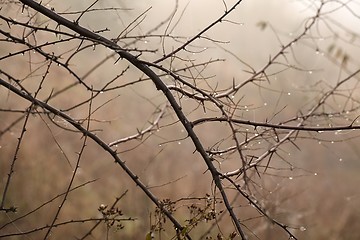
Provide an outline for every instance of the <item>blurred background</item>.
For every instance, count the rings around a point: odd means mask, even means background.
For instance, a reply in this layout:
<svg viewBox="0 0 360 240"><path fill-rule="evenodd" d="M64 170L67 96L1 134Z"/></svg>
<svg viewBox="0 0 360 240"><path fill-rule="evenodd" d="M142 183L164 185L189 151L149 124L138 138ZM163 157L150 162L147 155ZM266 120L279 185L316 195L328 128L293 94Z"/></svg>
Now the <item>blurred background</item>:
<svg viewBox="0 0 360 240"><path fill-rule="evenodd" d="M146 76L102 46L91 47L73 54L80 47L78 39L44 47L46 51L62 55L62 61L68 60L69 67L89 86L95 89L106 89L92 100L91 130L107 143L136 134L153 123L162 108L166 110L155 130L138 139L114 145L122 159L159 199L174 200L175 216L184 221L191 218L190 205L203 206L205 194L212 194L214 187L206 166L171 109L166 106L167 101L163 95ZM300 239L359 239L360 206L359 183L359 132L355 130L326 132L302 132L298 134L295 143L284 143L270 163L269 170L262 177L253 176L255 188L253 193L273 218L292 227L292 232ZM283 123L309 111L327 91L331 90L340 81L359 68L359 20L360 6L358 1L325 1L325 5L318 20L308 33L292 44L281 57L267 69L268 80L246 85L233 95L233 100L242 109L236 114L239 118L258 122ZM249 1L244 0L225 20L213 27L171 61L164 61L163 66L175 71L182 68L190 68L194 62L203 64L189 72L178 73L196 78L198 87L220 91L245 81L252 75L252 69L259 71L287 44L297 38L315 15L322 1L257 0ZM34 113L29 116L24 137L21 143L5 204L17 206L17 213L0 212L0 236L15 233L32 233L13 235L9 239L42 239L45 231L40 228L50 223L61 201L58 197L36 211L12 223L11 221L35 209L65 191L70 181L84 138L61 118L54 116L52 120L44 115ZM181 45L217 19L236 2L215 0L179 1L100 1L79 19L80 25L111 39L120 38L119 45L134 52L141 51L141 59L152 62ZM143 239L157 221L155 206L114 161L111 157L92 141L88 141L72 187L83 186L71 192L58 218L58 222L79 220L79 224L64 224L53 229L51 239L82 238L102 215L98 208L102 205L111 206L117 197L124 195L116 205L123 213L123 229L100 224L89 239ZM44 99L55 94L48 103L76 119L87 119L90 103L81 104L92 96L66 68L52 64L49 68L41 55L32 51L6 58L7 54L25 49L24 45L0 41L0 69L18 79L31 92L35 92L45 72L49 69L37 99ZM2 195L24 123L24 111L31 105L1 86L0 91L0 191ZM329 126L357 124L359 97L357 74L331 97L319 112L333 112L335 116L321 115L306 122L310 126ZM233 193L233 206L249 230L249 239L288 239L288 234L264 218L253 217L257 211L245 200ZM222 149L232 146L231 132L225 123L205 123L194 128L206 149ZM194 100L174 94L190 120L220 115L210 103L204 107ZM81 12L91 5L92 1L52 1L47 6L68 19L76 20ZM3 16L21 21L28 19L20 4L4 1L0 11ZM236 153L217 158L217 167L223 172L236 170L242 164ZM246 154L260 155L271 147L272 141L260 138L248 143ZM219 220L219 227L212 228L208 236L216 237L220 228L225 236L232 232L234 227L226 220ZM66 37L39 31L34 39L28 40L38 44ZM202 221L191 233L194 239L200 239L209 228L209 223ZM38 13L31 21L54 29L57 25ZM21 37L23 27L13 25L10 29L2 18L0 28ZM165 231L173 226L166 222L160 239L171 239L173 232ZM257 134L253 126L239 126L245 136ZM155 69L168 85L177 85L170 77ZM61 30L72 33L60 25ZM167 34L174 37L162 38Z"/></svg>

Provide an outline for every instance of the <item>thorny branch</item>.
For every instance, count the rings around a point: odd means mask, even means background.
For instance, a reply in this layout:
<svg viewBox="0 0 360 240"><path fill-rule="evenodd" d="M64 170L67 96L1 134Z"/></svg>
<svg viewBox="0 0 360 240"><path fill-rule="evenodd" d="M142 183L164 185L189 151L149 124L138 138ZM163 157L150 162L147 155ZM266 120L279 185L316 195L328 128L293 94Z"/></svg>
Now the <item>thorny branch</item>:
<svg viewBox="0 0 360 240"><path fill-rule="evenodd" d="M141 71L152 79L157 89L162 91L166 97L191 138L197 150L204 160L213 177L214 181L222 196L227 209L229 212L239 234L241 235L242 239L246 239L245 235L239 222L229 203L228 198L223 188L218 172L194 131L193 132L192 126L182 111L176 100L162 80L148 67L139 61L136 57L125 51L119 46L111 41L80 26L75 23L73 23L58 15L52 11L33 1L29 0L19 0L23 3L40 12L58 23L67 27L76 32L82 36L94 41L102 44L117 52L121 57L127 60ZM177 225L179 229L182 229L181 225ZM171 219L176 223L175 219Z"/></svg>

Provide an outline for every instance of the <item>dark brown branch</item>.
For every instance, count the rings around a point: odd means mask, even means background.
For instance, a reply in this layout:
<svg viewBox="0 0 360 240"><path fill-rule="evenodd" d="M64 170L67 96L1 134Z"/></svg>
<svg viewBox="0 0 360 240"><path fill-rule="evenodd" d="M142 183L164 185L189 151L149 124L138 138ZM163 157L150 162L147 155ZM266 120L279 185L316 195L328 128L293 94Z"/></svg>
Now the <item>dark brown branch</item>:
<svg viewBox="0 0 360 240"><path fill-rule="evenodd" d="M2 85L6 88L20 97L29 101L36 105L45 109L62 118L85 135L86 135L90 138L111 155L117 164L121 166L121 167L129 176L134 182L138 186L142 189L142 190L157 207L161 209L164 213L170 220L178 229L183 229L183 227L173 216L173 215L166 210L152 192L148 190L146 185L140 181L137 175L135 175L119 157L116 151L112 150L109 146L96 135L88 131L80 124L69 116L55 108L46 103L41 101L34 98L29 94L18 89L12 85L0 78L0 85ZM192 239L188 234L187 237L188 239Z"/></svg>
<svg viewBox="0 0 360 240"><path fill-rule="evenodd" d="M273 124L264 122L258 122L233 118L227 119L229 118L221 117L210 117L206 118L203 118L195 120L192 123L194 126L210 122L227 122L229 121L234 123L252 126L255 128L260 127L279 129L293 130L302 131L325 132L343 130L351 130L360 129L360 126L355 126L352 124L343 126L325 127L314 127L300 126L282 125L281 123L277 124Z"/></svg>
<svg viewBox="0 0 360 240"><path fill-rule="evenodd" d="M199 139L192 128L192 124L188 120L176 100L167 87L157 75L156 73L151 70L148 66L142 63L133 55L125 51L115 43L72 22L60 16L43 6L31 0L19 0L23 3L27 5L50 18L56 22L67 27L90 40L100 43L117 52L120 57L124 58L145 74L152 79L157 89L162 91L170 103L170 104L192 140L197 150L204 160L213 177L214 181L222 196L227 209L229 212L239 234L241 235L242 239L247 239L238 220L228 200L224 189L223 188L219 174L212 162L209 156L206 152ZM177 224L177 228L181 229L183 228L171 215L170 220ZM71 123L79 126L74 126L81 131L86 132L79 124ZM103 142L99 140L98 144L107 150L108 146L102 146ZM128 174L133 174L127 167ZM135 175L131 178L138 180L138 179ZM71 119L63 118L70 121ZM125 163L123 168L126 167ZM241 2L240 0L237 4Z"/></svg>

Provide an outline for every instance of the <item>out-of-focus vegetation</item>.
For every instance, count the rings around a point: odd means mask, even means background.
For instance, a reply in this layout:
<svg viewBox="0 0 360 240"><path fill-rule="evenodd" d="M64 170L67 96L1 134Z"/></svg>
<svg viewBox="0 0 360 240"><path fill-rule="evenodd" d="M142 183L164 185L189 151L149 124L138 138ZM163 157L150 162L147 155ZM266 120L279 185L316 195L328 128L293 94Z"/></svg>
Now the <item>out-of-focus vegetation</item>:
<svg viewBox="0 0 360 240"><path fill-rule="evenodd" d="M149 3L134 1L68 1L40 3L52 12L51 16L60 16L69 20L73 29L65 27L62 21L43 15L41 10L30 7L28 1L6 1L1 1L0 18L0 238L9 239L173 239L359 239L360 206L358 184L360 180L359 144L359 42L360 2L319 0L293 1L283 0L259 1L153 1ZM180 107L176 107L161 90L155 79L139 66L148 66L165 85ZM76 31L77 25L110 40L95 39ZM202 155L193 136L198 138L206 156ZM136 56L132 63L122 51ZM180 110L187 119L179 117ZM191 121L191 129L184 127Z"/></svg>

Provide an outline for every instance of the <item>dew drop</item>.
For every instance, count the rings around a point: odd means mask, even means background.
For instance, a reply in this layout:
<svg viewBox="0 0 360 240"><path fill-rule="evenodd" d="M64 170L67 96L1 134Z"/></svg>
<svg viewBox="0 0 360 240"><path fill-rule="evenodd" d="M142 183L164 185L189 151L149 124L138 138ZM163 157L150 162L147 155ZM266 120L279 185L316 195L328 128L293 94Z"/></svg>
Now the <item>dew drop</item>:
<svg viewBox="0 0 360 240"><path fill-rule="evenodd" d="M314 172L314 176L317 176L319 174L315 173Z"/></svg>
<svg viewBox="0 0 360 240"><path fill-rule="evenodd" d="M306 228L303 226L301 226L300 229L300 231L306 231Z"/></svg>
<svg viewBox="0 0 360 240"><path fill-rule="evenodd" d="M267 103L265 101L264 106L267 106Z"/></svg>
<svg viewBox="0 0 360 240"><path fill-rule="evenodd" d="M311 75L313 72L314 71L309 71L307 72Z"/></svg>
<svg viewBox="0 0 360 240"><path fill-rule="evenodd" d="M289 96L292 94L289 92L286 94Z"/></svg>
<svg viewBox="0 0 360 240"><path fill-rule="evenodd" d="M181 142L179 140L178 145L181 145Z"/></svg>
<svg viewBox="0 0 360 240"><path fill-rule="evenodd" d="M291 180L294 178L290 176L288 179Z"/></svg>
<svg viewBox="0 0 360 240"><path fill-rule="evenodd" d="M162 145L160 144L157 146L162 147Z"/></svg>
<svg viewBox="0 0 360 240"><path fill-rule="evenodd" d="M342 162L344 160L341 158L339 158L339 161Z"/></svg>

